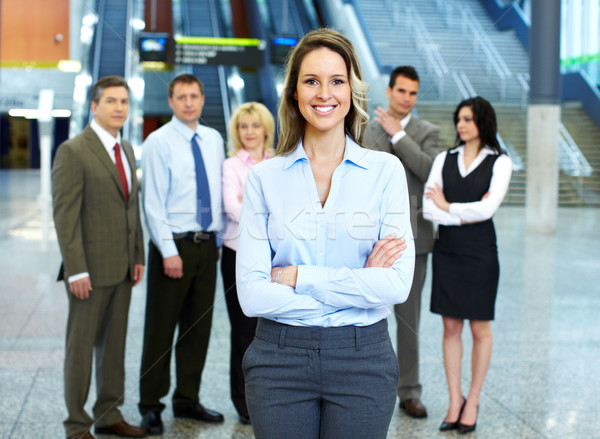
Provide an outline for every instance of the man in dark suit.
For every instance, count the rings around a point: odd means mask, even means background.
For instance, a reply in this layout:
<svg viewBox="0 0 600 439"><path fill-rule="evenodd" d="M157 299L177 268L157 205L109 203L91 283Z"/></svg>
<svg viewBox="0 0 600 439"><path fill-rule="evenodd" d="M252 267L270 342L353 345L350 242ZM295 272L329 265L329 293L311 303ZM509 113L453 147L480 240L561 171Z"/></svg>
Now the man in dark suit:
<svg viewBox="0 0 600 439"><path fill-rule="evenodd" d="M431 222L424 220L422 213L422 201L425 183L438 150L440 141L440 131L438 127L411 114L417 99L419 87L419 76L412 66L400 66L391 73L386 93L389 103L387 111L380 107L375 110L376 118L368 124L365 135L365 146L394 154L399 158L405 167L411 206L411 221L415 243L416 253L415 268L412 287L407 302L394 306L397 319L397 349L400 373L398 392L401 408L411 417L422 418L427 416L427 411L421 401L421 385L419 381L419 353L418 332L421 302L421 292L425 278L427 258L433 247L433 230Z"/></svg>
<svg viewBox="0 0 600 439"><path fill-rule="evenodd" d="M94 118L81 134L61 144L57 150L52 172L54 219L63 262L58 278L66 282L69 304L65 358L65 396L69 416L64 422L67 438L92 438L91 427L95 424L95 432L130 437L145 436L145 430L125 422L118 408L123 403L125 342L129 307L132 287L141 281L144 271L144 246L138 206L138 185L135 173L134 153L130 144L121 140L119 132L127 118L129 102L129 88L124 79L117 76L109 76L100 79L93 87L91 108ZM96 367L97 396L92 419L84 409L89 390L94 354Z"/></svg>

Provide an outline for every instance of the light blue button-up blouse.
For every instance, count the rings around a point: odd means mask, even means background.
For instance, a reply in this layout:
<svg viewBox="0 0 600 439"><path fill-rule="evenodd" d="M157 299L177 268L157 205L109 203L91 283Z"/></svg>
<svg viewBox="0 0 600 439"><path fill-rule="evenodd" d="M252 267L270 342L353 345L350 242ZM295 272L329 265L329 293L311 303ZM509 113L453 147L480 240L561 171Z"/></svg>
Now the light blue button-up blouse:
<svg viewBox="0 0 600 439"><path fill-rule="evenodd" d="M331 327L349 325L371 325L390 315L390 306L407 300L413 277L415 250L410 223L409 199L404 168L398 159L391 154L361 148L347 136L344 158L333 174L330 191L325 206L321 206L309 161L301 142L291 154L272 158L253 167L246 181L241 220L236 272L238 296L243 310L247 316L259 316L290 325ZM377 240L391 233L406 238L407 248L391 268L363 268ZM298 265L296 288L270 282L272 266Z"/></svg>

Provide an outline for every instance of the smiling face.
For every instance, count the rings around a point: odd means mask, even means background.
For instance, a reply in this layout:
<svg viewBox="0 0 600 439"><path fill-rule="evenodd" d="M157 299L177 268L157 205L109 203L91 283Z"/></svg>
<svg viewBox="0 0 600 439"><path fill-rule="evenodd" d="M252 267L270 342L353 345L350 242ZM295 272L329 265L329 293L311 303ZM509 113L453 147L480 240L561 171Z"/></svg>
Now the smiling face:
<svg viewBox="0 0 600 439"><path fill-rule="evenodd" d="M328 132L332 130L339 130L344 134L344 120L350 109L351 103L351 89L348 76L348 70L343 58L337 53L327 48L321 47L306 54L301 63L294 97L297 101L300 112L306 121L306 130L315 130L321 132Z"/></svg>
<svg viewBox="0 0 600 439"><path fill-rule="evenodd" d="M419 82L408 78L404 76L397 76L393 88L388 86L386 92L386 96L389 100L388 112L398 119L404 118L412 109L417 101L419 86Z"/></svg>
<svg viewBox="0 0 600 439"><path fill-rule="evenodd" d="M172 96L168 98L169 105L177 119L195 131L201 115L205 99L199 85L195 82L188 83L186 82L178 82L173 85L172 92Z"/></svg>
<svg viewBox="0 0 600 439"><path fill-rule="evenodd" d="M466 144L474 141L479 142L479 131L474 119L473 114L472 108L468 106L463 106L459 111L456 126L457 132L462 142Z"/></svg>
<svg viewBox="0 0 600 439"><path fill-rule="evenodd" d="M243 148L249 151L254 151L263 149L266 138L266 131L257 115L247 113L239 116L238 127L238 135Z"/></svg>
<svg viewBox="0 0 600 439"><path fill-rule="evenodd" d="M127 118L129 103L129 93L125 87L117 86L105 88L97 103L92 101L91 106L91 110L97 123L114 137L117 137L119 131L124 124Z"/></svg>

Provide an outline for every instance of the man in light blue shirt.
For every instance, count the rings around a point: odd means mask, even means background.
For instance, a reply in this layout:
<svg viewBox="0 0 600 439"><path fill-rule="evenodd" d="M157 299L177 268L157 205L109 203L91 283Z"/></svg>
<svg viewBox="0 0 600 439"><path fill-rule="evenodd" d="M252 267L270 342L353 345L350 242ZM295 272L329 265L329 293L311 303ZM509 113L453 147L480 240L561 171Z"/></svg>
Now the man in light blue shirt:
<svg viewBox="0 0 600 439"><path fill-rule="evenodd" d="M168 394L170 379L170 353L176 326L179 330L176 345L176 387L173 397L174 415L206 422L223 422L223 415L202 406L199 401L200 382L210 335L216 278L216 265L219 253L216 237L222 230L221 166L224 159L224 142L216 130L199 124L204 102L203 84L194 76L186 74L175 78L169 86L169 104L174 114L172 120L150 135L143 144L142 168L143 172L142 198L147 224L151 237L149 246L147 303L140 385L140 398L139 409L143 416L142 424L150 434L162 434L163 426L160 414L165 406L159 399Z"/></svg>

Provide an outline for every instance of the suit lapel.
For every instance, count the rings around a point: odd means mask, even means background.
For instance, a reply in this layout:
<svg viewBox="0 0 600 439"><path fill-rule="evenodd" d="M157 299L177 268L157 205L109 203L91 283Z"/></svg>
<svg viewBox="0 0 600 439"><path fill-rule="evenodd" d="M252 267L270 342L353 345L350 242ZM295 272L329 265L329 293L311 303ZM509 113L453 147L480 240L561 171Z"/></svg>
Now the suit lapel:
<svg viewBox="0 0 600 439"><path fill-rule="evenodd" d="M406 133L412 137L414 137L414 136L418 130L419 127L418 120L413 114L410 119L405 129Z"/></svg>
<svg viewBox="0 0 600 439"><path fill-rule="evenodd" d="M376 144L379 145L378 148L379 150L391 153L390 142L390 137L380 124L376 122L375 128L376 126Z"/></svg>
<svg viewBox="0 0 600 439"><path fill-rule="evenodd" d="M418 118L413 115L407 125L406 130L407 134L414 138L424 135L424 125L422 121Z"/></svg>
<svg viewBox="0 0 600 439"><path fill-rule="evenodd" d="M104 166L109 173L117 188L124 200L125 200L118 172L116 166L108 154L102 143L92 128L88 125L85 130L86 143L93 154L97 157L99 162ZM131 157L127 156L129 163ZM132 182L133 180L133 173L132 175Z"/></svg>

